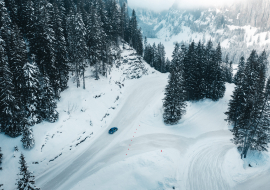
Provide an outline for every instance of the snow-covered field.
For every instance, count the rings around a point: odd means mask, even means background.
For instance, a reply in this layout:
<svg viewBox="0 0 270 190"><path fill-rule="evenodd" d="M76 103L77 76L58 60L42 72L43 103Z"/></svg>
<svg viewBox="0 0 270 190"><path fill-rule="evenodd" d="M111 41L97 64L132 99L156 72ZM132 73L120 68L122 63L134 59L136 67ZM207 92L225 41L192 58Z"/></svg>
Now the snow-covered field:
<svg viewBox="0 0 270 190"><path fill-rule="evenodd" d="M257 154L251 152L246 160L241 160L236 148L230 141L232 137L226 122L224 113L227 109L227 105L233 90L234 86L230 84L226 84L227 90L224 98L217 102L206 100L194 103L188 103L187 112L179 124L174 126L164 125L162 118L162 100L164 96L164 89L167 83L168 74L162 74L155 71L143 62L140 69L132 63L137 59L132 50L123 50L122 57L130 63L123 64L118 68L114 67L108 78L102 77L97 82L91 77L92 71L88 70L86 82L86 90L77 89L71 78L69 85L69 89L64 92L58 106L60 117L56 123L52 124L44 122L33 127L36 141L35 149L29 150L23 150L20 138L12 139L0 133L0 145L4 153L3 169L0 173L0 184L3 183L5 189L15 189L15 185L19 166L18 162L20 152L24 153L30 169L36 177L36 185L44 190L85 190L89 189L100 190L157 190L170 189L193 190L205 190L256 189L265 190L270 188L269 176L270 172L270 153ZM130 79L130 70L145 74L139 79ZM118 127L118 131L110 136L107 131L112 127ZM13 152L16 144L19 148L19 152Z"/></svg>

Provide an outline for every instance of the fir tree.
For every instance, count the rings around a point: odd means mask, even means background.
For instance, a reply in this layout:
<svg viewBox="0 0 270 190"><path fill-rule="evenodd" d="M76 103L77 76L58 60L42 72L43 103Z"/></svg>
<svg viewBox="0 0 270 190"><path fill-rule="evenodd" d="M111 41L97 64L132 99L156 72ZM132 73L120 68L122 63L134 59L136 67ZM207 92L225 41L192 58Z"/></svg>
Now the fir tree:
<svg viewBox="0 0 270 190"><path fill-rule="evenodd" d="M205 97L208 98L212 98L213 91L213 87L212 84L213 84L215 79L216 79L214 74L215 70L215 56L216 54L214 49L213 48L213 44L211 40L210 39L207 43L205 50L205 63L206 61L204 73L205 89Z"/></svg>
<svg viewBox="0 0 270 190"><path fill-rule="evenodd" d="M169 82L165 90L165 96L163 104L164 109L164 113L163 115L164 121L166 124L170 124L172 125L177 123L182 117L185 112L186 103L185 102L186 99L185 94L183 87L183 77L178 74L178 76L173 68L171 71Z"/></svg>
<svg viewBox="0 0 270 190"><path fill-rule="evenodd" d="M237 85L241 84L241 82L244 76L245 62L245 58L242 56L240 59L238 66L238 70L235 76L234 77L234 81L235 85Z"/></svg>
<svg viewBox="0 0 270 190"><path fill-rule="evenodd" d="M233 96L233 98L230 102L229 112L225 113L228 115L228 121L234 123L234 127L232 130L234 137L232 141L236 144L241 152L241 157L246 157L248 150L253 147L255 149L263 146L257 144L256 135L263 135L264 131L257 133L258 130L260 130L260 125L262 116L266 107L266 100L267 98L264 92L264 88L266 76L266 55L264 51L260 57L258 57L257 52L253 50L250 56L247 61L244 71L244 75L240 79L237 83L237 87L235 92L242 93L241 96Z"/></svg>
<svg viewBox="0 0 270 190"><path fill-rule="evenodd" d="M53 86L55 97L59 99L60 97L60 91L64 91L67 87L67 83L69 78L68 73L69 73L69 69L67 57L67 45L66 40L64 34L63 24L64 22L61 17L63 13L58 8L56 4L52 7L54 7L54 14L53 18L54 22L53 21L54 25L53 27L55 32L55 37L56 41L55 46L55 64L54 66L56 70L54 74L55 75L51 75L50 80L53 80ZM63 6L62 9L64 9Z"/></svg>
<svg viewBox="0 0 270 190"><path fill-rule="evenodd" d="M3 46L4 42L0 37L0 94L1 124L1 131L3 131L8 135L12 137L16 137L20 135L21 133L21 129L19 113L20 108L19 107L16 99L14 95L14 86L12 81L13 77L9 66L6 53L4 48Z"/></svg>
<svg viewBox="0 0 270 190"><path fill-rule="evenodd" d="M184 60L184 70L185 86L187 94L187 100L192 100L190 101L198 100L197 94L196 91L198 89L197 80L196 75L197 77L197 67L196 69L197 63L197 55L195 52L195 44L193 41L190 45Z"/></svg>
<svg viewBox="0 0 270 190"><path fill-rule="evenodd" d="M221 65L222 63L222 55L220 43L219 43L216 50L216 54L214 60L214 73L213 71L214 79L212 85L212 90L211 99L215 101L216 101L223 97L225 93L226 88L225 87L225 80L222 67Z"/></svg>
<svg viewBox="0 0 270 190"><path fill-rule="evenodd" d="M23 154L21 154L19 164L20 162L20 170L19 175L18 173L19 178L16 184L18 190L37 190L40 189L35 186L35 178L32 173L32 172L29 171L28 168L25 158Z"/></svg>
<svg viewBox="0 0 270 190"><path fill-rule="evenodd" d="M23 131L21 141L23 143L23 147L26 149L30 149L34 147L35 143L35 142L32 129L29 126L25 125L22 130Z"/></svg>
<svg viewBox="0 0 270 190"><path fill-rule="evenodd" d="M51 87L50 82L48 75L44 75L42 78L42 86L41 109L41 114L42 118L49 122L55 122L58 118L59 115L57 111L55 110L57 106L56 102L54 98L53 88Z"/></svg>
<svg viewBox="0 0 270 190"><path fill-rule="evenodd" d="M40 74L39 70L35 62L35 58L36 57L32 56L31 63L26 63L23 68L24 72L24 79L25 83L24 88L24 103L26 107L26 115L28 119L28 123L29 125L33 125L37 123L40 123L42 118L41 117L40 112L41 106L40 108L41 103L40 96L41 98L40 83L38 79L40 75Z"/></svg>
<svg viewBox="0 0 270 190"><path fill-rule="evenodd" d="M171 62L168 58L167 56L165 63L165 72L170 72L171 64Z"/></svg>

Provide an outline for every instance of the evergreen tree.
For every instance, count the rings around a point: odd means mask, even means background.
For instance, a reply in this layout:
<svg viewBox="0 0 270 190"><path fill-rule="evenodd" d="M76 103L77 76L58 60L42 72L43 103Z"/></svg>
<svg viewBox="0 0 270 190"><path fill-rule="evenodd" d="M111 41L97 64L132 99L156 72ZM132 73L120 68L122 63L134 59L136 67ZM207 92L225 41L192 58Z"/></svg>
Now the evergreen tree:
<svg viewBox="0 0 270 190"><path fill-rule="evenodd" d="M76 13L74 9L71 9L68 18L68 22L69 30L68 28L69 34L68 40L69 42L69 53L71 58L71 62L74 63L73 68L72 68L75 72L75 76L77 84L77 88L80 87L80 75L82 70L84 76L85 66L85 64L84 64L86 56L87 51L86 40L86 30L85 25L82 19L82 16L80 10L76 10L78 11ZM84 89L85 87L85 83L83 85Z"/></svg>
<svg viewBox="0 0 270 190"><path fill-rule="evenodd" d="M203 79L203 70L202 70L205 63L204 62L204 50L203 50L201 42L199 42L195 50L196 58L195 69L197 70L194 70L194 77L196 81L196 85L198 85L194 88L194 92L195 100L199 100L204 98L205 96L204 89L202 88L204 85L203 83L202 85Z"/></svg>
<svg viewBox="0 0 270 190"><path fill-rule="evenodd" d="M3 131L8 135L12 137L16 137L20 135L21 133L21 129L19 113L20 108L19 107L16 99L14 95L14 86L12 80L13 77L9 66L6 53L4 48L3 46L4 42L0 37L0 98L1 120L1 131Z"/></svg>
<svg viewBox="0 0 270 190"><path fill-rule="evenodd" d="M234 127L232 130L234 137L232 141L236 144L241 152L241 157L246 157L248 150L253 147L254 149L258 148L263 150L262 144L258 143L256 135L262 135L265 131L256 132L262 128L259 127L261 122L263 113L266 108L266 99L269 97L266 97L264 90L265 81L266 77L266 64L267 64L265 51L259 58L255 50L253 50L250 56L247 61L246 66L244 70L244 77L239 78L243 80L238 80L237 85L241 91L236 88L235 92L237 90L242 93L241 96L235 96L230 102L229 112L226 113L228 117L229 122L234 122ZM239 115L236 118L235 115Z"/></svg>
<svg viewBox="0 0 270 190"><path fill-rule="evenodd" d="M143 54L143 39L141 29L138 29L137 32L136 37L137 35L136 39L137 38L135 49L140 56L144 55ZM164 46L162 49L162 46L160 50L162 51L161 55L163 63L164 62L163 57L165 57L165 55Z"/></svg>
<svg viewBox="0 0 270 190"><path fill-rule="evenodd" d="M27 162L26 164L25 158L23 154L21 154L19 164L20 162L20 170L19 175L18 173L19 178L16 184L18 190L37 190L40 189L35 186L35 178L31 172L28 169Z"/></svg>
<svg viewBox="0 0 270 190"><path fill-rule="evenodd" d="M41 116L40 114L41 110L40 104L41 106L41 99L40 101L41 96L40 85L38 78L40 75L39 69L36 65L34 56L32 56L31 63L26 63L23 68L24 72L24 79L25 83L24 88L24 103L26 107L26 113L25 113L28 119L27 123L32 126L33 125L41 122Z"/></svg>
<svg viewBox="0 0 270 190"><path fill-rule="evenodd" d="M18 7L16 0L4 0L5 5L8 10L10 16L10 20L11 19L13 24L16 25L18 25L18 17L17 13Z"/></svg>
<svg viewBox="0 0 270 190"><path fill-rule="evenodd" d="M233 81L233 70L232 63L233 65L232 61L230 61L228 71L228 83L232 83Z"/></svg>
<svg viewBox="0 0 270 190"><path fill-rule="evenodd" d="M205 64L206 62L204 69L205 67L204 73L205 91L205 97L208 98L212 98L213 87L212 86L213 82L215 79L214 73L215 63L215 53L216 55L214 48L213 49L213 44L211 40L210 39L207 43L205 50Z"/></svg>
<svg viewBox="0 0 270 190"><path fill-rule="evenodd" d="M67 47L66 40L64 34L63 23L65 22L62 20L61 9L60 11L55 3L54 6L54 11L53 20L54 26L53 26L55 33L55 37L56 41L55 46L55 65L56 73L49 78L54 81L52 86L54 90L55 97L59 99L60 97L60 91L62 91L67 88L67 83L69 78L68 73L69 73L69 69L67 57Z"/></svg>
<svg viewBox="0 0 270 190"><path fill-rule="evenodd" d="M241 82L244 76L245 62L245 58L242 56L240 59L238 66L238 70L235 76L234 77L234 81L235 85L237 85L241 84Z"/></svg>
<svg viewBox="0 0 270 190"><path fill-rule="evenodd" d="M50 82L48 75L45 75L41 78L43 79L42 82L43 83L42 87L41 108L41 114L42 118L49 122L55 122L58 118L59 115L57 111L55 110L57 106L56 102L54 98L53 88L51 87Z"/></svg>
<svg viewBox="0 0 270 190"><path fill-rule="evenodd" d="M247 75L247 80L255 83L253 87L254 91L250 91L251 93L249 97L252 101L249 106L249 108L252 107L249 117L242 118L245 124L245 120L249 119L249 124L246 128L245 139L242 150L242 156L246 157L248 150L250 149L262 151L267 151L267 144L269 141L269 122L266 127L261 121L267 122L263 116L269 117L267 116L268 109L268 98L269 100L268 94L269 86L267 86L265 91L266 72L266 68L268 63L267 58L265 51L258 57L257 62L252 62L255 60L249 60L253 65L251 66L247 63L247 72L251 71L250 75ZM248 92L249 88L246 92Z"/></svg>
<svg viewBox="0 0 270 190"><path fill-rule="evenodd" d="M197 93L198 86L197 85L197 77L196 79L197 71L197 67L196 69L197 63L197 55L195 52L195 44L193 41L190 45L184 60L184 70L185 86L187 94L187 100L192 100L190 101L198 100Z"/></svg>
<svg viewBox="0 0 270 190"><path fill-rule="evenodd" d="M220 43L219 43L217 47L216 52L214 66L214 75L215 79L212 84L212 95L211 99L215 101L216 101L223 97L225 93L226 88L225 87L225 81L222 66L221 67L222 61L222 55Z"/></svg>
<svg viewBox="0 0 270 190"><path fill-rule="evenodd" d="M35 7L35 32L36 30L34 37L35 44L33 46L33 51L30 53L34 53L36 55L35 60L40 71L41 75L48 73L50 77L52 77L57 74L57 71L55 65L55 45L56 41L55 37L55 33L53 29L54 24L53 13L53 8L52 4L47 2L46 0L38 0ZM52 80L52 86L57 86L58 81Z"/></svg>
<svg viewBox="0 0 270 190"><path fill-rule="evenodd" d="M170 124L172 125L177 123L182 117L182 116L185 112L186 103L185 102L186 99L185 94L183 87L184 78L180 75L177 75L174 69L172 69L171 72L169 82L165 90L165 96L163 104L164 109L164 113L163 115L164 121L166 124Z"/></svg>
<svg viewBox="0 0 270 190"><path fill-rule="evenodd" d="M171 65L171 61L167 58L166 57L165 68L165 72L170 72Z"/></svg>
<svg viewBox="0 0 270 190"><path fill-rule="evenodd" d="M21 141L23 143L23 147L26 149L30 149L34 147L35 143L35 142L32 129L29 126L25 125L22 131L23 131Z"/></svg>

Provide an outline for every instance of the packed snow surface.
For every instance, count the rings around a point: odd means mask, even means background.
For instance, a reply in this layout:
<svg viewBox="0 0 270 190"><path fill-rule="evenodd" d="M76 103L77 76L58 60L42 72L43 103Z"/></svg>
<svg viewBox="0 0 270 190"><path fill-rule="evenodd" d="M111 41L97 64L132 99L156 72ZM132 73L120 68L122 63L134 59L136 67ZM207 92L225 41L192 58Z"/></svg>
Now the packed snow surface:
<svg viewBox="0 0 270 190"><path fill-rule="evenodd" d="M227 90L224 98L216 102L207 99L197 102L189 102L187 107L186 114L178 124L173 126L165 125L162 118L163 111L162 106L162 100L164 96L164 89L168 82L168 74L162 74L155 71L137 57L131 49L123 50L122 57L122 63L118 68L114 67L108 77L102 77L97 81L93 80L91 68L87 71L86 90L81 88L77 89L72 77L69 84L69 89L64 92L58 106L60 117L56 123L52 124L44 122L33 127L36 141L35 149L29 150L23 150L20 138L12 139L0 133L0 145L4 152L3 169L0 173L0 184L3 183L5 189L15 189L15 185L19 166L18 162L20 152L24 152L30 171L34 171L37 186L44 190L84 190L88 189L103 190L160 190L168 189L195 190L219 190L242 189L259 190L269 189L270 183L269 178L270 170L269 153L262 153L250 152L247 159L242 160L236 148L230 141L232 135L226 122L224 113L227 109L227 105L234 88L233 84L226 84ZM108 130L112 127L117 127L118 131L112 135L108 134ZM14 146L19 146L19 152L14 152ZM134 66L137 62L141 67Z"/></svg>

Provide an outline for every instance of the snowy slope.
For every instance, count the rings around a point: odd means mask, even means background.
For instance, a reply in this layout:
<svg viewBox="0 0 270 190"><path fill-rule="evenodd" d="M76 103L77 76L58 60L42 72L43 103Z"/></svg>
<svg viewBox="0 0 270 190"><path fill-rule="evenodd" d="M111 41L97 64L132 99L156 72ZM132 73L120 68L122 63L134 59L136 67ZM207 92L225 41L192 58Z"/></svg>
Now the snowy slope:
<svg viewBox="0 0 270 190"><path fill-rule="evenodd" d="M91 77L92 72L88 69L86 90L76 88L71 79L69 85L69 89L62 94L61 101L57 104L60 115L59 121L55 124L43 123L34 127L36 142L35 149L28 151L21 147L20 139L11 139L0 133L0 142L4 155L3 170L0 174L0 183L4 183L4 189L14 189L18 167L19 152L23 152L31 170L35 172L37 186L44 190L78 190L90 189L101 190L131 190L138 189L143 190L184 189L189 190L246 189L245 184L247 180L253 184L250 189L265 188L269 187L269 182L266 180L270 170L269 153L258 154L249 152L248 159L242 161L234 145L230 141L232 136L226 123L224 113L227 109L227 105L235 85L227 84L227 90L224 98L217 102L206 100L194 103L188 103L187 112L179 124L172 126L164 125L162 117L163 112L162 103L164 96L164 89L167 83L168 74L162 74L155 71L144 62L140 63L139 59L132 50L124 49L121 62L126 62L118 68L114 67L108 78L103 77L97 82ZM109 136L108 129L115 126L120 129L114 134ZM13 149L16 144L20 147L13 158ZM138 76L142 76L141 78L130 80ZM261 178L256 183L257 178Z"/></svg>
<svg viewBox="0 0 270 190"><path fill-rule="evenodd" d="M167 56L170 60L174 46L173 43L178 42L188 44L193 41L198 42L200 41L204 43L211 39L215 46L220 42L223 49L223 59L229 53L229 59L233 61L233 63L238 64L240 58L243 54L247 58L252 50L252 49L256 49L257 51L261 51L265 49L268 55L270 54L270 34L265 25L261 27L254 25L253 20L253 14L260 14L260 12L256 12L251 14L250 22L239 22L243 19L248 20L248 18L243 18L239 12L236 16L240 19L233 18L232 17L237 10L233 7L208 8L189 10L179 9L174 7L162 13L158 14L149 10L137 9L138 23L142 29L144 35L149 38L147 42L154 43L163 43L167 54Z"/></svg>

